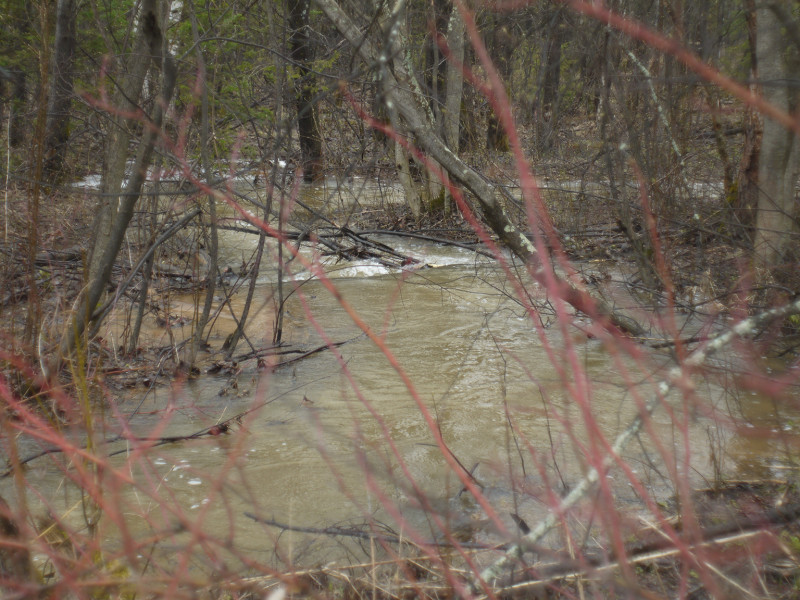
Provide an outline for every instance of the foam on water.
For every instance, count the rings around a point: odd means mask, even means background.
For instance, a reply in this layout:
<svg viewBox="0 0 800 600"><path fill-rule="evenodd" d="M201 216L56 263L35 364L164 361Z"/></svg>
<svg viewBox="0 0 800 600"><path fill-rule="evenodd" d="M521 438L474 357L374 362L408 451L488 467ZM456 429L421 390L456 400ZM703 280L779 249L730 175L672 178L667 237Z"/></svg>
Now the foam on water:
<svg viewBox="0 0 800 600"><path fill-rule="evenodd" d="M399 271L399 269L390 269L376 261L369 261L362 263L342 263L326 270L327 275L331 278L366 278L384 275L388 274L393 271Z"/></svg>

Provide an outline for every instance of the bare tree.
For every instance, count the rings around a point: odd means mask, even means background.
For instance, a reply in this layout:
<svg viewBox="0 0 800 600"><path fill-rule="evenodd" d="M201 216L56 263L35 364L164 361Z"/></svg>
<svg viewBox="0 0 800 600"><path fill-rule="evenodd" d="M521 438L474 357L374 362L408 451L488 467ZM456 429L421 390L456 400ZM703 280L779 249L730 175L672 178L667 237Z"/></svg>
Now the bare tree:
<svg viewBox="0 0 800 600"><path fill-rule="evenodd" d="M164 13L162 0L143 0L137 15L138 22L136 45L127 62L127 71L121 78L116 107L120 112L108 148L101 195L95 225L95 239L89 265L88 284L80 299L72 321L64 333L61 344L62 355L69 355L93 318L93 311L102 297L111 276L111 272L143 185L166 108L169 103L175 85L176 73L174 62L167 48L167 39L163 33ZM161 71L160 97L156 103L151 118L134 119L136 102L140 97L145 79L151 68ZM145 124L129 178L123 188L129 145L133 127L143 119Z"/></svg>
<svg viewBox="0 0 800 600"><path fill-rule="evenodd" d="M197 354L201 347L204 333L209 320L215 292L218 267L218 229L216 201L213 194L209 194L207 198L210 223L209 231L203 231L208 251L208 273L206 281L206 291L202 310L197 320L194 334L186 361L190 373L195 364ZM212 176L209 154L209 102L207 85L205 83L207 76L205 63L194 6L190 4L192 30L199 76L203 84L200 93L201 97L200 126L200 144L201 164L207 183L211 184Z"/></svg>
<svg viewBox="0 0 800 600"><path fill-rule="evenodd" d="M395 11L391 14L386 14L382 10L381 27L387 32L384 50L381 60L379 76L383 94L391 94L390 88L391 84L390 69L394 69L395 63L400 62L407 68L406 58L403 52L403 41L407 35L406 18L406 3L397 3ZM422 211L422 199L418 188L412 177L409 153L398 138L394 144L394 157L396 173L403 188L406 200L414 217L418 218ZM392 127L398 136L407 137L407 131L399 116L397 108L390 101L385 107ZM407 81L407 85L414 87L419 85L412 75ZM433 123L433 108L429 107L430 119ZM410 69L404 69L403 72L410 73ZM437 104L434 97L433 104Z"/></svg>

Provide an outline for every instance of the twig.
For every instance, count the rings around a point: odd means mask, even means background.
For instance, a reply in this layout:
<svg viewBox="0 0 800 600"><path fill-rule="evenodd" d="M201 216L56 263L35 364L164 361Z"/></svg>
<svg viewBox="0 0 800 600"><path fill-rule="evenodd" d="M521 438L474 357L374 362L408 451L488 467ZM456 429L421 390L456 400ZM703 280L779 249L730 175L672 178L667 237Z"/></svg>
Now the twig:
<svg viewBox="0 0 800 600"><path fill-rule="evenodd" d="M713 545L717 546L742 542L750 538L769 532L770 528L784 526L800 518L800 503L793 503L787 506L773 509L762 515L743 519L733 519L725 523L702 531L699 540L685 540L689 549L696 549ZM537 578L504 588L498 591L506 592L551 583L558 580L571 579L594 575L620 567L620 559L601 563L602 559L587 557L581 562L573 560L534 565L531 569L536 571ZM629 547L626 552L626 561L630 564L640 564L672 557L681 553L684 549L676 547L674 540L667 538L645 545ZM705 566L717 570L711 564Z"/></svg>
<svg viewBox="0 0 800 600"><path fill-rule="evenodd" d="M232 423L241 421L244 416L280 398L279 396L262 402L225 420L186 435L174 436L148 437L117 435L108 439L96 441L94 445L110 445L120 441L144 443L151 443L153 447L210 436L217 436L228 432ZM64 447L50 447L19 460L18 464L23 465L47 455L68 452ZM0 472L0 479L4 479L13 473L14 466L10 466L4 471ZM129 452L128 447L108 453L107 458ZM84 450L89 447L84 444L78 448Z"/></svg>
<svg viewBox="0 0 800 600"><path fill-rule="evenodd" d="M300 355L273 365L271 368L276 369L283 367L306 358L319 352L341 346L347 343L349 343L363 337L363 334L350 339L330 344L325 344L305 352Z"/></svg>
<svg viewBox="0 0 800 600"><path fill-rule="evenodd" d="M541 574L537 579L529 580L501 588L495 591L505 594L530 588L549 585L557 581L587 577L591 575L598 575L621 567L620 561L613 561L604 564L588 567L580 567L570 570L564 563L553 563L536 566ZM765 533L765 529L756 529L704 541L692 547L697 548L735 543L742 543L746 540ZM631 564L641 564L672 557L683 551L678 548L669 549L644 553L628 557L627 562ZM710 564L706 563L706 567L713 568ZM484 600L484 596L477 600Z"/></svg>
<svg viewBox="0 0 800 600"><path fill-rule="evenodd" d="M285 348L281 345L275 345L257 349L236 356L231 359L234 363L255 358L261 358L267 356L275 356L293 354L298 354L299 356L284 362L274 365L273 369L307 357L323 350L335 347L339 347L363 337L363 333L350 339L323 345L314 348L310 350L306 350L291 348Z"/></svg>
<svg viewBox="0 0 800 600"><path fill-rule="evenodd" d="M160 245L180 230L187 223L200 213L200 209L196 208L185 215L168 229L155 241L141 257L128 276L117 288L114 295L92 313L91 319L101 321L128 287L137 273Z"/></svg>
<svg viewBox="0 0 800 600"><path fill-rule="evenodd" d="M601 469L603 473L619 460L619 454L631 439L639 433L646 420L665 399L667 395L676 384L683 380L691 370L703 364L707 358L737 338L747 337L753 334L763 325L775 319L800 313L800 297L789 304L766 311L743 320L724 333L712 339L706 345L695 350L683 363L672 368L666 379L659 383L657 391L628 426L616 439L609 453L603 461ZM481 572L480 577L483 581L490 582L497 579L505 570L510 568L521 559L529 544L535 546L559 521L562 516L583 497L599 479L601 471L593 466L586 475L558 505L552 508L548 516L522 538L521 543L512 545L506 553L494 563Z"/></svg>
<svg viewBox="0 0 800 600"><path fill-rule="evenodd" d="M289 531L319 535L357 538L392 543L411 543L407 537L402 538L392 534L379 534L355 528L347 528L335 526L323 528L317 528L289 525L270 519L266 519L249 512L244 512L245 516L259 523L279 528L285 531ZM460 548L475 549L497 549L498 545L491 545L467 542L457 544ZM454 547L456 544L449 542L427 541L421 545L433 547Z"/></svg>

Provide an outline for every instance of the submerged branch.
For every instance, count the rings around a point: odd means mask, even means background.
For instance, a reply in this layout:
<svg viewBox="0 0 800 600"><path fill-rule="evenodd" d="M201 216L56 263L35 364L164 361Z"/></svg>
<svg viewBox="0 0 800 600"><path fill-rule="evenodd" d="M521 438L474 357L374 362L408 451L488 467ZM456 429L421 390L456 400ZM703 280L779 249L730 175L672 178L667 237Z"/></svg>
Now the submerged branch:
<svg viewBox="0 0 800 600"><path fill-rule="evenodd" d="M237 362L250 359L260 359L269 356L274 356L290 354L298 354L300 355L271 366L272 369L276 369L309 357L322 351L340 347L365 336L361 334L350 339L328 344L324 344L306 351L295 349L283 349L279 346L264 348L238 355L233 360Z"/></svg>
<svg viewBox="0 0 800 600"><path fill-rule="evenodd" d="M412 238L455 247L464 249L489 258L496 258L493 254L481 248L478 243L466 243L435 236L426 235L418 232L408 231L399 231L378 229L372 230L360 230L358 233L363 236L372 234ZM470 233L473 233L470 229Z"/></svg>
<svg viewBox="0 0 800 600"><path fill-rule="evenodd" d="M281 523L273 519L262 518L246 510L243 514L247 517L259 523L279 528L285 531L289 531L319 535L357 538L390 543L410 543L414 545L420 545L413 543L411 539L407 537L402 538L393 534L376 533L355 528L348 528L335 526L322 528L317 528L298 526ZM451 542L427 541L421 545L433 547L452 547L457 546L470 549L497 549L499 546L467 542L455 544Z"/></svg>
<svg viewBox="0 0 800 600"><path fill-rule="evenodd" d="M118 435L104 440L96 441L95 444L108 446L120 442L145 444L154 447L229 433L231 428L235 424L240 423L243 417L274 401L278 397L262 402L229 418L198 430L192 433L183 435L154 437ZM242 360L261 357L267 355L275 355L302 352L300 355L272 366L273 369L288 365L316 354L327 349L333 349L361 338L363 334L350 339L319 346L306 351L288 349L268 348L242 355L238 358ZM18 465L22 466L44 456L55 454L69 454L75 449L86 450L88 445L74 446L56 446L45 448L18 461ZM4 479L14 473L14 466L12 465L0 472L0 479ZM122 449L110 452L106 456L107 458L130 452L131 448L127 447Z"/></svg>

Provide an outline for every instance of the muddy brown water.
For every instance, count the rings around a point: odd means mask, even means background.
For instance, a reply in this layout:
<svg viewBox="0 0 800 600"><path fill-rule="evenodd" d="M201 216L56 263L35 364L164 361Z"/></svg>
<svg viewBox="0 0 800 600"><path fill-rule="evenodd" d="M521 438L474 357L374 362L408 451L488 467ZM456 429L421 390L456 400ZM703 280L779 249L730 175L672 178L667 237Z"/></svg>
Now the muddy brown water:
<svg viewBox="0 0 800 600"><path fill-rule="evenodd" d="M254 522L245 513L299 527L319 528L373 522L422 540L442 537L415 499L421 489L451 528L468 527L467 539L502 542L502 536L469 494L459 494L461 483L448 466L423 413L428 412L454 456L477 477L504 526L513 532L512 511L533 523L546 512L548 488L559 493L577 483L587 466L585 455L600 451L599 434L611 440L629 423L670 361L665 354L651 353L635 361L569 328L564 336L554 316L543 310L544 328L536 326L516 297L515 288L496 264L467 250L398 238L381 240L431 266L417 271L390 270L373 263L324 262L324 270L344 300L382 340L392 359L361 331L339 301L309 269L297 267L286 306L284 343L308 350L326 342L350 341L333 351L324 351L267 374L246 361L238 375L210 375L148 395L129 422L136 435L186 435L241 413L243 418L227 434L157 447L144 458L132 455L110 459L137 484L109 485L108 497L119 504L135 537L185 524L214 539L212 550L196 548L197 560L207 565L209 552L230 561L254 560L273 565L360 560L356 542L280 530ZM719 472L730 477L785 477L793 472L789 457L797 441L796 417L767 398L721 386L711 377L697 380L697 395L686 406L677 393L653 416L651 429L622 452L646 491L666 501L674 489L653 437L685 468L693 485L704 486ZM32 464L27 478L47 501L28 493L35 510L63 513L80 501L78 492L48 458ZM248 335L255 344L267 344L273 335L275 274L266 273L259 287ZM607 474L617 502L633 512L642 510L636 492L618 468ZM223 238L225 260L234 261L256 240L236 234ZM166 553L198 541L187 532L166 536L159 548ZM212 328L211 346L218 347L233 325L225 310ZM172 311L194 311L193 297L173 298ZM118 405L128 417L141 397L141 391ZM0 494L13 498L11 482L2 481ZM720 369L737 358L715 358ZM243 294L234 297L234 311L240 312ZM110 523L103 533L115 540L115 528ZM531 285L535 302L547 296Z"/></svg>

